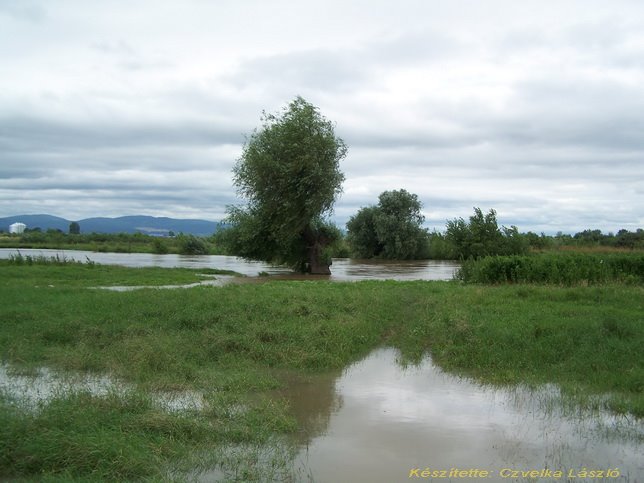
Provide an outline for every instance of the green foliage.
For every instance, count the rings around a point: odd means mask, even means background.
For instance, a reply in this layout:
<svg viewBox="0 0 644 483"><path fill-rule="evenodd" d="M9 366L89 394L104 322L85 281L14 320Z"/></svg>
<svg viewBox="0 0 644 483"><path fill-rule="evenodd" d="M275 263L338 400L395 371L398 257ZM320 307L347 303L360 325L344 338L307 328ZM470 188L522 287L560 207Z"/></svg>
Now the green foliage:
<svg viewBox="0 0 644 483"><path fill-rule="evenodd" d="M350 247L352 256L359 258L372 258L381 253L383 248L378 239L375 225L376 215L378 211L378 207L374 206L369 206L359 210L357 214L351 217L347 224L347 241Z"/></svg>
<svg viewBox="0 0 644 483"><path fill-rule="evenodd" d="M233 226L224 238L233 253L242 257L278 263L286 263L295 268L313 270L313 266L321 261L322 252L333 240L328 237L333 231L323 218L330 213L341 188L344 176L339 169L339 162L346 156L347 148L343 141L335 136L333 124L320 115L317 109L299 96L279 115L264 114L262 128L252 134L245 144L242 155L233 169L235 186L247 202L246 207L233 207L229 209L228 222Z"/></svg>
<svg viewBox="0 0 644 483"><path fill-rule="evenodd" d="M455 249L452 243L447 240L445 235L434 230L429 236L429 258L436 260L452 260L458 258L455 253Z"/></svg>
<svg viewBox="0 0 644 483"><path fill-rule="evenodd" d="M428 257L428 234L421 226L424 220L421 210L422 206L416 195L402 190L386 191L379 196L379 205L362 208L356 215L352 216L347 224L348 234L347 239L353 255L359 258L419 259Z"/></svg>
<svg viewBox="0 0 644 483"><path fill-rule="evenodd" d="M69 234L76 235L80 234L80 226L78 222L71 222L69 228Z"/></svg>
<svg viewBox="0 0 644 483"><path fill-rule="evenodd" d="M208 248L205 241L201 238L196 237L192 235L180 235L176 238L179 244L179 251L181 254L192 255L199 255L208 254Z"/></svg>
<svg viewBox="0 0 644 483"><path fill-rule="evenodd" d="M644 249L644 230L638 229L634 232L630 232L627 230L623 229L618 231L617 235L615 237L615 241L614 245L617 247L621 247L633 249L636 248Z"/></svg>
<svg viewBox="0 0 644 483"><path fill-rule="evenodd" d="M594 284L620 281L628 283L640 284L644 283L644 254L603 254L599 255L575 253L549 253L527 256L501 256L489 257L476 260L472 259L463 262L457 278L470 283L541 283L571 285L583 283Z"/></svg>
<svg viewBox="0 0 644 483"><path fill-rule="evenodd" d="M529 247L533 249L542 250L548 249L553 247L555 243L554 238L546 235L543 232L539 235L533 232L529 231L523 235Z"/></svg>
<svg viewBox="0 0 644 483"><path fill-rule="evenodd" d="M139 253L158 253L158 245L161 241L167 248L167 253L179 253L179 244L176 238L161 238L139 233L135 234L122 233L112 234L103 233L67 234L55 231L53 232L31 231L19 236L8 237L0 239L0 246L16 248L47 248L96 251L102 252Z"/></svg>
<svg viewBox="0 0 644 483"><path fill-rule="evenodd" d="M169 252L168 248L166 244L162 239L156 238L153 242L153 253L158 254L166 254Z"/></svg>
<svg viewBox="0 0 644 483"><path fill-rule="evenodd" d="M491 209L485 216L480 208L475 207L473 217L472 215L467 223L462 217L447 222L446 239L454 248L454 254L460 259L477 258L494 255L526 254L528 246L526 241L515 226L499 228L496 219L496 211Z"/></svg>
<svg viewBox="0 0 644 483"><path fill-rule="evenodd" d="M57 265L78 264L82 264L83 262L67 258L63 255L61 256L57 254L54 256L47 257L43 255L34 256L28 255L23 256L19 251L17 254L11 254L6 263L13 265ZM94 262L87 257L86 264L91 267L95 266Z"/></svg>

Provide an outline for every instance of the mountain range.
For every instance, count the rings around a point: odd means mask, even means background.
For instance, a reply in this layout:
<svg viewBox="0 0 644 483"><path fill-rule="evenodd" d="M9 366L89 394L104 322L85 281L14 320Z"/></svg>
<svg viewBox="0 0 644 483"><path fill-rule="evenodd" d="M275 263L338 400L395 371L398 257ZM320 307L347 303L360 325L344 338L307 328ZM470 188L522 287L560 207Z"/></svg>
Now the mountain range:
<svg viewBox="0 0 644 483"><path fill-rule="evenodd" d="M178 219L163 217L156 217L140 215L119 217L115 218L101 217L90 218L79 220L68 220L60 217L44 214L20 215L0 218L0 231L9 232L9 225L19 222L24 223L28 229L39 228L44 231L51 229L56 229L68 233L70 224L75 221L79 224L81 233L142 233L154 235L166 235L171 231L177 234L181 233L202 236L212 235L218 228L221 223L198 219Z"/></svg>

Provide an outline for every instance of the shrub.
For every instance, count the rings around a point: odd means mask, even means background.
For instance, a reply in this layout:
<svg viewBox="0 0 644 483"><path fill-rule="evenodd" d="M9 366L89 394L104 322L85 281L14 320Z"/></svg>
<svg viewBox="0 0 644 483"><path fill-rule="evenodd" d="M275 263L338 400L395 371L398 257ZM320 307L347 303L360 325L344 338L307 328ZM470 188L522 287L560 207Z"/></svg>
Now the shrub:
<svg viewBox="0 0 644 483"><path fill-rule="evenodd" d="M559 253L557 254L543 254L523 256L497 256L487 257L476 260L471 259L463 262L456 278L469 283L546 283L568 285L583 283L593 284L617 281L632 284L639 284L644 283L644 254L597 254Z"/></svg>
<svg viewBox="0 0 644 483"><path fill-rule="evenodd" d="M200 255L208 253L208 248L204 240L201 239L192 235L179 235L179 251L181 254L194 255Z"/></svg>

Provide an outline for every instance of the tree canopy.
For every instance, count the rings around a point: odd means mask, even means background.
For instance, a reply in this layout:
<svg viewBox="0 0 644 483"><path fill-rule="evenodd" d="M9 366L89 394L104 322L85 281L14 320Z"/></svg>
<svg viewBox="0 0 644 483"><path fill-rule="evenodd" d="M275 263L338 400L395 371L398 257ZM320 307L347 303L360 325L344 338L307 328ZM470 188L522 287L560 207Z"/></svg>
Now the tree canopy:
<svg viewBox="0 0 644 483"><path fill-rule="evenodd" d="M518 231L516 226L507 227L503 226L499 228L496 218L496 211L492 209L485 215L480 208L474 207L474 213L467 222L462 218L447 221L446 240L454 246L456 258L478 258L491 255L500 255L521 254L527 252L527 241Z"/></svg>
<svg viewBox="0 0 644 483"><path fill-rule="evenodd" d="M298 96L278 115L264 113L262 128L252 133L245 143L242 154L233 169L235 185L240 195L246 199L246 206L229 208L228 221L232 226L224 238L232 251L242 257L277 263L286 263L299 270L314 273L330 273L329 266L331 261L325 250L339 235L339 231L326 220L342 188L344 176L339 167L339 161L346 156L347 148L343 140L335 136L334 125L320 114L317 108Z"/></svg>
<svg viewBox="0 0 644 483"><path fill-rule="evenodd" d="M402 189L382 192L379 198L378 205L361 208L356 215L352 216L347 224L349 245L354 256L361 258L413 259L427 258L427 231L421 226L424 221L424 217L421 212L422 205L416 195Z"/></svg>
<svg viewBox="0 0 644 483"><path fill-rule="evenodd" d="M78 222L73 221L73 222L70 223L69 228L69 234L80 234L80 226Z"/></svg>

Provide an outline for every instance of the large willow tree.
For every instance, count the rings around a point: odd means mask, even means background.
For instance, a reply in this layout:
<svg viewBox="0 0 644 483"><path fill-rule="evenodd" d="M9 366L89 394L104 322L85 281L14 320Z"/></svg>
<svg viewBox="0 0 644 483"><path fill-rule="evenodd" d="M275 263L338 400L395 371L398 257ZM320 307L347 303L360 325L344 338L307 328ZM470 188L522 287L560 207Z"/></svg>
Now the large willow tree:
<svg viewBox="0 0 644 483"><path fill-rule="evenodd" d="M235 254L246 258L288 264L298 270L318 274L329 274L331 261L325 250L338 234L338 230L326 221L342 188L344 176L339 169L339 162L346 156L347 148L343 140L335 136L333 124L322 116L315 107L298 96L279 115L263 114L263 127L251 134L244 146L241 157L233 168L234 182L239 195L246 199L246 206L229 208L228 222L232 225L225 238Z"/></svg>

